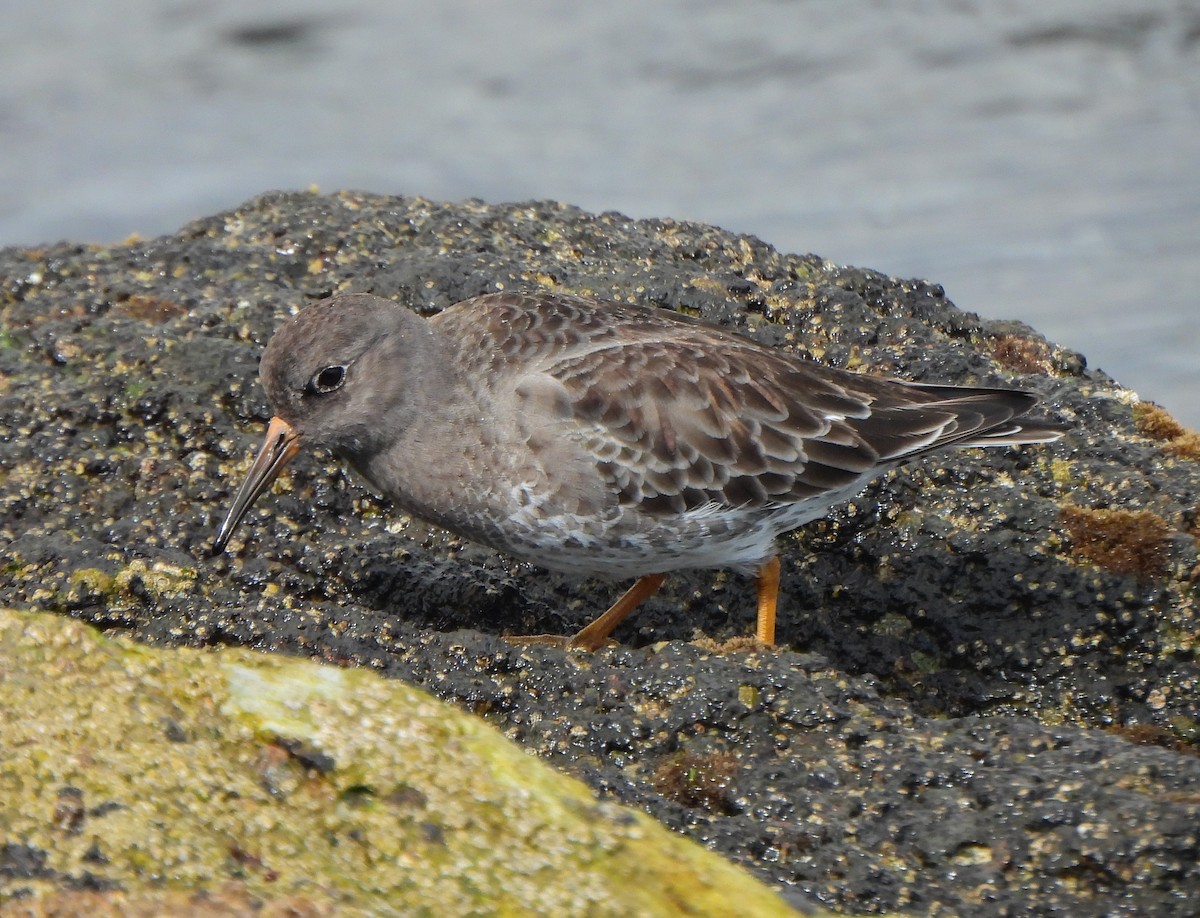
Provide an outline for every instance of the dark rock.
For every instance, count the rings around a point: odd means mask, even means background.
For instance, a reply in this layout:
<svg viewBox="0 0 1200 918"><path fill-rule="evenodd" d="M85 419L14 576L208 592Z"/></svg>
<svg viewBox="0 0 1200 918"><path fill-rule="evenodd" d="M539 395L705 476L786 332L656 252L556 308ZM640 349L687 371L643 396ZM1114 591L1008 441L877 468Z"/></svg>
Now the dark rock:
<svg viewBox="0 0 1200 918"><path fill-rule="evenodd" d="M1200 681L1196 592L1200 465L1138 432L1131 393L1020 323L993 323L954 308L940 287L780 253L758 240L699 225L592 214L546 202L494 206L360 195L271 194L162 238L107 247L58 246L0 251L0 537L6 544L0 604L56 610L154 643L241 644L374 668L458 702L607 795L633 802L768 879L850 909L940 910L950 913L1184 914L1200 889ZM678 575L616 634L625 646L584 658L503 643L500 633L566 633L607 605L620 585L582 584L503 558L401 517L348 480L328 456L301 456L281 492L259 502L227 555L210 560L207 547L269 414L254 373L261 348L289 311L338 290L372 291L428 313L487 290L544 287L686 310L830 364L932 382L1020 385L1043 394L1048 412L1077 425L1052 446L937 455L874 483L864 494L785 540L779 651L749 652L683 643L700 634L719 640L748 633L754 617L752 582L716 571ZM1062 513L1070 508L1153 513L1164 525L1165 558L1134 571L1105 568L1078 551ZM686 784L706 760L720 764L720 780Z"/></svg>

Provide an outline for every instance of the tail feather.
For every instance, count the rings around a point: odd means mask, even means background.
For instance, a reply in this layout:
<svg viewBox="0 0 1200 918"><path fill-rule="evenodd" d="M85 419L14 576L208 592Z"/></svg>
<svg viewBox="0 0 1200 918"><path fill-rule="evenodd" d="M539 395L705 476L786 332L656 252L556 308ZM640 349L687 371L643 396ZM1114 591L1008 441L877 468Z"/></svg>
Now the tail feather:
<svg viewBox="0 0 1200 918"><path fill-rule="evenodd" d="M889 404L880 399L868 423L859 427L883 458L911 458L936 449L1005 446L1048 442L1060 438L1070 426L1052 420L1025 417L1040 401L1037 395L1028 391L992 388L969 388L935 385L909 384L904 387L908 399L896 398Z"/></svg>
<svg viewBox="0 0 1200 918"><path fill-rule="evenodd" d="M1019 422L1014 421L1011 425L992 429L976 437L954 444L964 448L1002 446L1043 443L1058 440L1070 429L1070 425L1042 418L1021 418Z"/></svg>

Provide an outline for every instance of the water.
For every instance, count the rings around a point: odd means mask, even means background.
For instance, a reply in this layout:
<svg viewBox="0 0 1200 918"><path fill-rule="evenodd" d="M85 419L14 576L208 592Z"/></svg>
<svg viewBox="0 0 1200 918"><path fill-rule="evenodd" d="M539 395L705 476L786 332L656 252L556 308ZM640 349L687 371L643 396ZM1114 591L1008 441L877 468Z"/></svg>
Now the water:
<svg viewBox="0 0 1200 918"><path fill-rule="evenodd" d="M268 189L319 185L452 199L559 199L591 209L699 220L759 236L780 248L942 283L958 305L988 316L1023 319L1195 427L1200 419L1200 4L1171 0L1011 0L986 4L938 0L844 5L821 0L570 4L541 0L496 4L450 0L234 3L227 0L111 0L103 4L9 0L0 41L0 245L68 239L102 241L161 233Z"/></svg>

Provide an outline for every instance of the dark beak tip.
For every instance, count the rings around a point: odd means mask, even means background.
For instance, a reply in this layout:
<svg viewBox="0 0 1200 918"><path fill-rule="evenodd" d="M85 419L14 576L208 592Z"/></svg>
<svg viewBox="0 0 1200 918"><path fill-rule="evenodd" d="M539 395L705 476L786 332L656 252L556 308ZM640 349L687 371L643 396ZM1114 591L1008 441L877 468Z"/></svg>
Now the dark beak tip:
<svg viewBox="0 0 1200 918"><path fill-rule="evenodd" d="M223 552L239 523L258 497L270 486L282 469L299 450L299 435L288 423L277 417L273 417L263 443L254 459L210 548L210 558Z"/></svg>

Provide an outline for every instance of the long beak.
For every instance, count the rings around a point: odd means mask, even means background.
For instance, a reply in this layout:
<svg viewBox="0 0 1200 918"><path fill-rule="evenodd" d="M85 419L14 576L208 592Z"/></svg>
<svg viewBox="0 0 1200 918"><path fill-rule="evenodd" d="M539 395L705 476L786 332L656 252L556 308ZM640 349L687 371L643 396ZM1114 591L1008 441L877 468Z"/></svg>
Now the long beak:
<svg viewBox="0 0 1200 918"><path fill-rule="evenodd" d="M273 417L270 422L264 442L246 475L229 511L218 532L212 548L212 555L221 553L239 522L255 501L273 482L285 466L300 449L299 434L286 422L278 417Z"/></svg>

